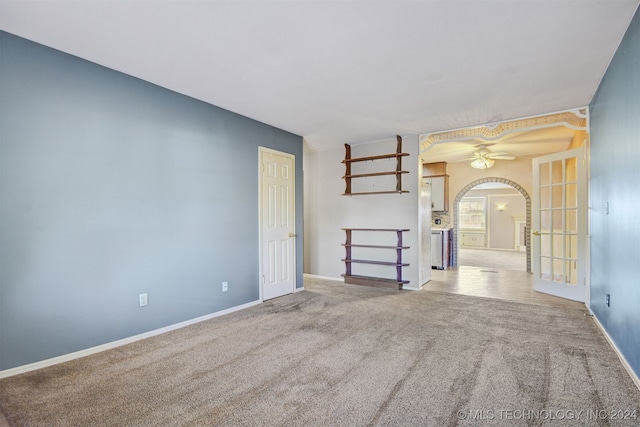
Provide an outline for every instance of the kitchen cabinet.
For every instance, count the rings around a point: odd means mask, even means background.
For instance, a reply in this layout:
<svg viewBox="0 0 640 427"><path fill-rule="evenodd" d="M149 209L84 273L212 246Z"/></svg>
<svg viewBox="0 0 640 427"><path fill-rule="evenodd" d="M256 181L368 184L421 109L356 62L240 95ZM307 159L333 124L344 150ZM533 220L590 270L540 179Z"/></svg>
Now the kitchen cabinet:
<svg viewBox="0 0 640 427"><path fill-rule="evenodd" d="M448 212L449 192L449 175L447 175L447 162L435 162L431 163L423 163L423 180L431 186L432 207L432 211L437 212Z"/></svg>
<svg viewBox="0 0 640 427"><path fill-rule="evenodd" d="M486 234L477 232L466 232L462 231L461 234L461 246L466 247L486 247Z"/></svg>
<svg viewBox="0 0 640 427"><path fill-rule="evenodd" d="M429 184L431 188L432 211L439 212L448 212L448 175L443 175L441 176L424 177L425 182Z"/></svg>

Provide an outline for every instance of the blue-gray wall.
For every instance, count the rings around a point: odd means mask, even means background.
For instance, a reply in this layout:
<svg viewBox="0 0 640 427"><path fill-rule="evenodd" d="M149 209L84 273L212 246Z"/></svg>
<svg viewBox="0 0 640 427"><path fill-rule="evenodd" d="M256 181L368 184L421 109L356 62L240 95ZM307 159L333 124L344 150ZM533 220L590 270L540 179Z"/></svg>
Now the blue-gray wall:
<svg viewBox="0 0 640 427"><path fill-rule="evenodd" d="M636 374L640 376L640 49L640 10L635 16L601 83L591 106L591 201L591 309L629 362ZM611 295L610 308L605 303L606 293ZM607 202L610 210L607 215Z"/></svg>
<svg viewBox="0 0 640 427"><path fill-rule="evenodd" d="M296 228L302 231L302 138L219 108L12 35L0 31L0 370L7 369L102 344L257 300L259 296L258 145L296 155ZM302 238L298 236L297 283L302 286ZM138 308L138 294L148 292L149 306ZM221 281L229 281L229 292L221 293Z"/></svg>

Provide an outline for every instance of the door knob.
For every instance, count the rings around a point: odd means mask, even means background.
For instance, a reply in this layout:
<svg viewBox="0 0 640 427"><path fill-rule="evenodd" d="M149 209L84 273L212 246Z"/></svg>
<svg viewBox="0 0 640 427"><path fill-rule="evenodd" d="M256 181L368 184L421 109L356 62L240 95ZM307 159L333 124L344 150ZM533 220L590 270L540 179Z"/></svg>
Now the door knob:
<svg viewBox="0 0 640 427"><path fill-rule="evenodd" d="M296 237L296 234L291 232L290 231L288 235L291 239L291 237Z"/></svg>
<svg viewBox="0 0 640 427"><path fill-rule="evenodd" d="M535 231L531 233L536 236L540 236L541 233L539 231Z"/></svg>

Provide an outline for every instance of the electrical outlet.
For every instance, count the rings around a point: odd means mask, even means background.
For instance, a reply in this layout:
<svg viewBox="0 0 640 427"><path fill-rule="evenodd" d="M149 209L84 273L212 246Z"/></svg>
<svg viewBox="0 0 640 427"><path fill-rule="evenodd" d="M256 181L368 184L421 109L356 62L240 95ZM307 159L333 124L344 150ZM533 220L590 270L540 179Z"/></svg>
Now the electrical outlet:
<svg viewBox="0 0 640 427"><path fill-rule="evenodd" d="M139 294L139 306L142 307L147 306L148 304L148 294L146 293L142 293L144 294Z"/></svg>
<svg viewBox="0 0 640 427"><path fill-rule="evenodd" d="M222 283L222 292L227 292L228 290L228 283L229 282L225 281L223 282Z"/></svg>
<svg viewBox="0 0 640 427"><path fill-rule="evenodd" d="M606 295L606 303L607 307L610 307L610 295L608 292Z"/></svg>

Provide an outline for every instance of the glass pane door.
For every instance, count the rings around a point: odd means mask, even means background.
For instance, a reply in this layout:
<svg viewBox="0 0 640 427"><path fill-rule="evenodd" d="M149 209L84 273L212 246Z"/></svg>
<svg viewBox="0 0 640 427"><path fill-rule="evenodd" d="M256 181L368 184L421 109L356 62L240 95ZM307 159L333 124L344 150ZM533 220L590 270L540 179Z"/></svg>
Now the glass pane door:
<svg viewBox="0 0 640 427"><path fill-rule="evenodd" d="M532 247L534 282L535 290L583 302L585 297L584 280L584 247L586 228L585 179L586 175L583 163L584 149L580 148L534 159L533 164L534 195L532 206Z"/></svg>

